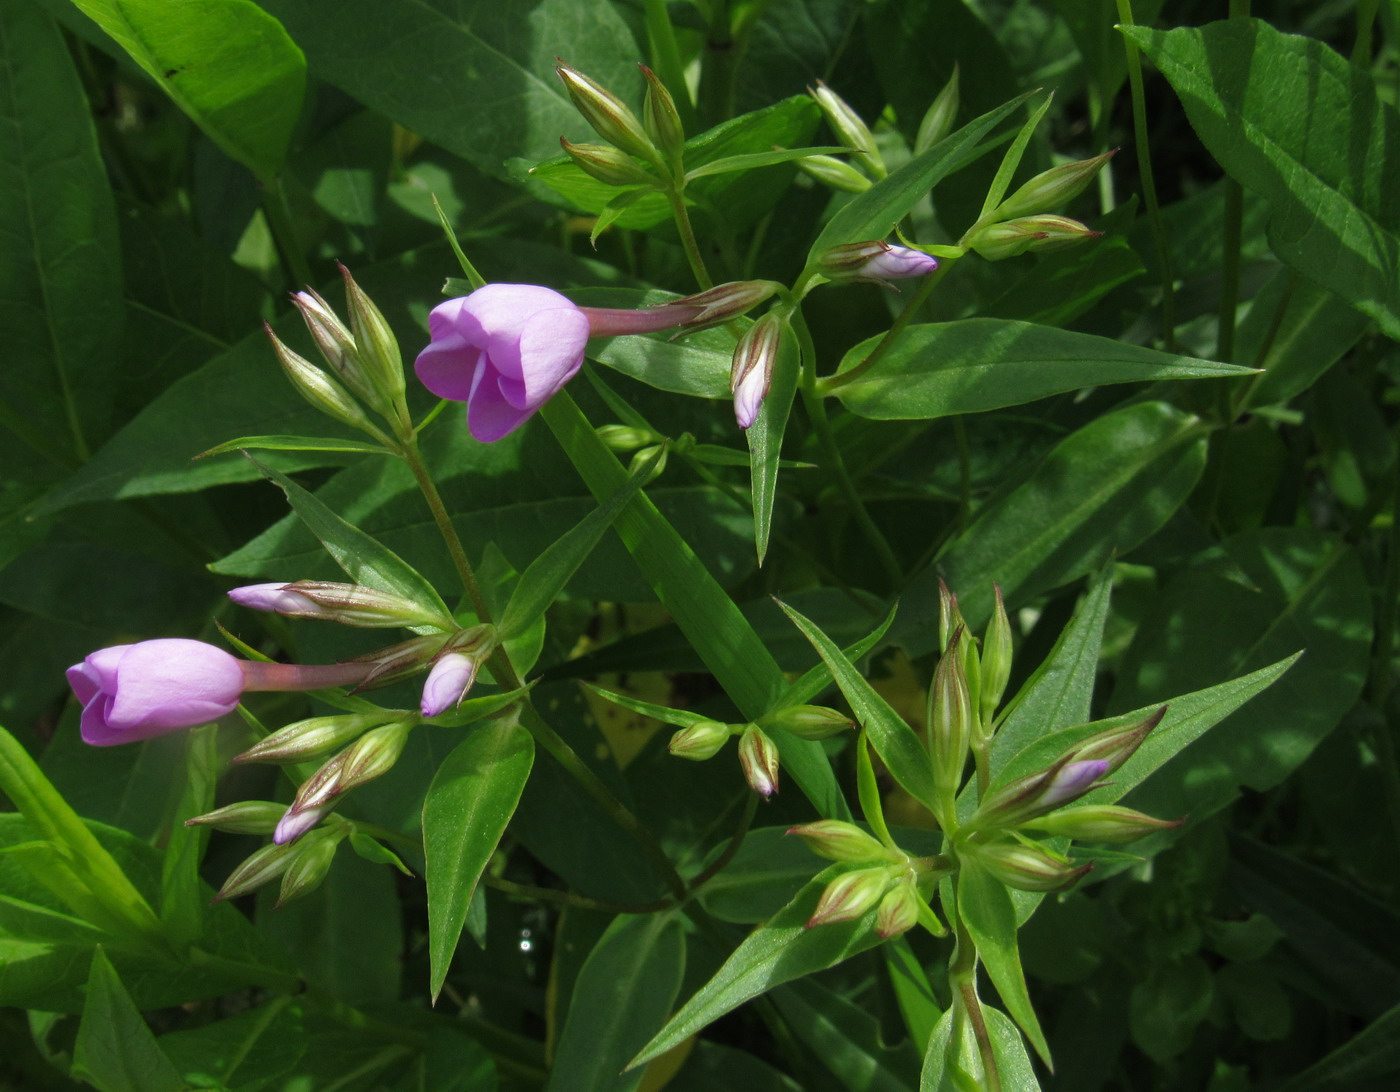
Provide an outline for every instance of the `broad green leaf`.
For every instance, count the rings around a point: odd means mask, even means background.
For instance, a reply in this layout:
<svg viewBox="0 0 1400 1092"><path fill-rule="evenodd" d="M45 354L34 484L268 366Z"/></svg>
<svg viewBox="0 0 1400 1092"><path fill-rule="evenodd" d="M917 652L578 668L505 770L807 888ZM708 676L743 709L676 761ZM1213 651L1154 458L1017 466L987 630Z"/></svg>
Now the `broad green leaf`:
<svg viewBox="0 0 1400 1092"><path fill-rule="evenodd" d="M807 929L804 925L814 911L826 884L850 866L832 865L815 877L779 912L749 935L711 979L700 989L630 1063L635 1066L659 1056L746 1001L782 983L820 971L881 942L873 927L876 911L872 909L859 919Z"/></svg>
<svg viewBox="0 0 1400 1092"><path fill-rule="evenodd" d="M982 307L981 317L1024 320L1059 328L1068 326L1114 289L1142 275L1145 271L1142 260L1123 234L1110 234L1090 244L1042 255L1024 275L1009 285L1003 293ZM1096 229L1112 232L1112 228L1106 219L1095 219Z"/></svg>
<svg viewBox="0 0 1400 1092"><path fill-rule="evenodd" d="M885 1047L883 1030L876 1017L859 1004L809 979L778 988L773 994L773 1000L795 1037L845 1088L857 1088L870 1092L912 1092L912 1085L905 1077L912 1077L920 1055L907 1041L894 1048Z"/></svg>
<svg viewBox="0 0 1400 1092"><path fill-rule="evenodd" d="M518 803L533 763L534 745L529 733L510 717L478 727L442 762L423 803L423 826L429 911L430 991L435 999L441 990L464 925L472 894Z"/></svg>
<svg viewBox="0 0 1400 1092"><path fill-rule="evenodd" d="M513 155L540 158L557 154L559 137L596 139L568 100L552 70L556 54L567 49L567 61L635 105L642 81L632 65L639 55L626 22L606 0L543 0L538 4L461 5L452 0L423 0L410 4L385 4L377 0L341 0L332 18L317 0L263 0L261 6L278 19L307 52L313 73L409 129L496 177L507 177L503 164Z"/></svg>
<svg viewBox="0 0 1400 1092"><path fill-rule="evenodd" d="M799 837L787 837L785 827L762 827L749 832L735 855L725 867L699 889L697 897L706 912L723 921L752 925L768 920L790 902L794 893L808 883L822 862ZM706 860L707 865L723 848L718 848Z"/></svg>
<svg viewBox="0 0 1400 1092"><path fill-rule="evenodd" d="M1013 1089L1017 1092L1038 1092L1040 1086L1022 1036L1015 1023L1006 1015L997 1009L984 1005L983 1009L1003 1089Z"/></svg>
<svg viewBox="0 0 1400 1092"><path fill-rule="evenodd" d="M848 384L836 387L834 393L851 411L874 419L921 419L1009 407L1089 386L1170 379L1239 377L1250 374L1248 369L1147 349L1111 339L1018 321L980 318L910 327L870 370ZM870 355L882 338L877 335L853 347L844 357L837 372L850 370Z"/></svg>
<svg viewBox="0 0 1400 1092"><path fill-rule="evenodd" d="M250 0L201 0L199 4L171 3L166 0L73 0L76 6L98 23L220 148L268 184L280 173L299 111L307 77L304 55L279 22Z"/></svg>
<svg viewBox="0 0 1400 1092"><path fill-rule="evenodd" d="M102 949L94 950L85 1004L74 1047L73 1068L102 1092L183 1092L186 1086L178 1071L161 1050L153 1033L142 1018Z"/></svg>
<svg viewBox="0 0 1400 1092"><path fill-rule="evenodd" d="M901 167L844 206L825 226L810 249L807 264L808 274L814 273L822 255L833 246L871 239L883 239L900 219L942 179L975 157L976 144L1028 97L1023 95L979 117Z"/></svg>
<svg viewBox="0 0 1400 1092"><path fill-rule="evenodd" d="M972 861L965 859L957 880L959 914L961 922L973 939L979 956L1009 1013L1047 1065L1051 1064L1048 1047L1028 994L1017 945L1016 934L1018 924L1010 893L1004 884L988 875Z"/></svg>
<svg viewBox="0 0 1400 1092"><path fill-rule="evenodd" d="M187 735L183 786L176 804L164 856L162 882L161 919L173 943L181 946L197 940L207 900L199 873L210 829L203 826L186 827L185 820L212 811L215 805L215 788L220 770L217 749L217 726L206 725L192 729Z"/></svg>
<svg viewBox="0 0 1400 1092"><path fill-rule="evenodd" d="M1134 797L1133 805L1156 815L1202 817L1235 797L1243 787L1261 793L1279 784L1305 760L1355 703L1368 672L1372 635L1371 607L1366 575L1357 555L1340 540L1310 529L1278 527L1240 533L1194 558L1163 588L1156 609L1145 618L1119 670L1111 709L1142 706L1164 693L1185 691L1262 667L1303 648L1307 652L1281 680L1163 770Z"/></svg>
<svg viewBox="0 0 1400 1092"><path fill-rule="evenodd" d="M767 712L786 684L778 665L730 597L720 588L702 562L643 493L634 497L615 523L620 537L660 599L745 717L758 717ZM541 414L595 496L603 501L626 483L626 473L613 454L606 449L566 391L543 406ZM794 739L783 753L783 764L823 817L844 818L849 813L820 744Z"/></svg>
<svg viewBox="0 0 1400 1092"><path fill-rule="evenodd" d="M974 631L990 616L993 582L997 582L1011 605L1094 570L1116 555L1121 557L1164 524L1189 496L1206 462L1204 428L1196 419L1163 402L1144 402L1104 415L1058 443L1022 484L982 508L966 531L952 542L941 558L942 575L950 587L958 590L960 609ZM907 605L894 631L912 654L931 650L936 640L936 582L940 574L929 568L914 577L904 595Z"/></svg>
<svg viewBox="0 0 1400 1092"><path fill-rule="evenodd" d="M200 458L235 451L258 450L345 452L391 454L383 445L370 441L360 441L351 439L278 435L274 436L246 436L223 442L202 453Z"/></svg>
<svg viewBox="0 0 1400 1092"><path fill-rule="evenodd" d="M309 1042L301 1010L294 997L282 996L249 1011L196 1028L167 1033L160 1037L159 1045L191 1087L221 1086L233 1088L267 1087L261 1084L292 1073L308 1048Z"/></svg>
<svg viewBox="0 0 1400 1092"><path fill-rule="evenodd" d="M762 565L767 551L771 530L782 444L799 378L801 363L791 328L785 324L783 330L768 392L753 424L745 433L750 452L751 474L751 492L758 563Z"/></svg>
<svg viewBox="0 0 1400 1092"><path fill-rule="evenodd" d="M685 964L685 933L675 914L659 913L639 916L619 915L591 952L574 985L566 1019L554 1052L547 1092L632 1092L647 1074L641 1067L622 1073L629 1060L662 1023L680 988Z"/></svg>
<svg viewBox="0 0 1400 1092"><path fill-rule="evenodd" d="M91 445L106 432L122 322L121 278L115 208L90 118L88 101L59 30L35 5L8 3L0 13L0 240L0 324L5 330L6 353L14 363L0 371L0 424L35 454L58 466L71 468L86 459Z"/></svg>
<svg viewBox="0 0 1400 1092"><path fill-rule="evenodd" d="M644 485L657 461L658 453L631 474L626 484L577 524L562 535L531 563L521 576L500 621L500 633L503 640L517 636L537 621L559 596L579 567L588 557L622 510Z"/></svg>
<svg viewBox="0 0 1400 1092"><path fill-rule="evenodd" d="M431 584L397 555L358 528L345 521L316 497L279 472L250 458L267 478L281 487L297 514L354 582L383 591L399 594L441 614L446 623L452 615Z"/></svg>
<svg viewBox="0 0 1400 1092"><path fill-rule="evenodd" d="M1379 322L1390 337L1400 337L1400 117L1381 97L1371 75L1318 40L1282 34L1261 20L1233 19L1201 27L1159 31L1141 27L1123 28L1123 33L1138 44L1174 87L1204 145L1231 176L1267 200L1274 211L1268 234L1274 251L1296 270L1330 289Z"/></svg>
<svg viewBox="0 0 1400 1092"><path fill-rule="evenodd" d="M812 644L822 658L876 751L899 783L918 801L933 810L936 796L929 754L919 737L876 691L837 646L810 621L794 610L780 603L784 611Z"/></svg>
<svg viewBox="0 0 1400 1092"><path fill-rule="evenodd" d="M887 977L894 992L912 1044L922 1052L926 1049L934 1028L942 1014L942 1010L926 973L906 936L900 936L885 944L881 950L884 959Z"/></svg>

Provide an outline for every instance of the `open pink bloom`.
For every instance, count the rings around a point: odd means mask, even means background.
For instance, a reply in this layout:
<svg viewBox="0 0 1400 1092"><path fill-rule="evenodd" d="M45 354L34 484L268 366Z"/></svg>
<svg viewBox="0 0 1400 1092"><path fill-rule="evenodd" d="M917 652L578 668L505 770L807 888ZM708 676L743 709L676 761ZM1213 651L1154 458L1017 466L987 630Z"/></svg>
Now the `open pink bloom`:
<svg viewBox="0 0 1400 1092"><path fill-rule="evenodd" d="M516 429L563 386L580 368L590 331L589 316L561 294L539 285L489 284L467 295L438 305L429 316L431 343L416 358L415 370L420 380L437 396L468 403L468 425L473 436L483 443L498 440Z"/></svg>
<svg viewBox="0 0 1400 1092"><path fill-rule="evenodd" d="M239 659L214 646L188 639L172 638L151 640L101 649L67 670L67 678L76 697L82 703L81 732L86 743L105 746L146 739L212 721L234 710L247 682Z"/></svg>

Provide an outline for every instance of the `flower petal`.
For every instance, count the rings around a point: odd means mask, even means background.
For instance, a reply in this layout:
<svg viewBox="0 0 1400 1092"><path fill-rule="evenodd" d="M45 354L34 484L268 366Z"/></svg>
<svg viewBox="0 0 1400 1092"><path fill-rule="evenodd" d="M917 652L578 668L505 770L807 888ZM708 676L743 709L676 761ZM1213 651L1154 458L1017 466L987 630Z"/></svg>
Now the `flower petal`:
<svg viewBox="0 0 1400 1092"><path fill-rule="evenodd" d="M559 309L536 312L525 324L520 340L521 375L525 389L525 404L533 408L543 404L568 382L580 368L589 334L589 320L580 310L571 307L567 310Z"/></svg>
<svg viewBox="0 0 1400 1092"><path fill-rule="evenodd" d="M439 397L457 401L468 401L474 378L482 359L481 348L471 344L461 334L451 333L440 338L436 337L416 358L414 368L419 379L430 391Z"/></svg>

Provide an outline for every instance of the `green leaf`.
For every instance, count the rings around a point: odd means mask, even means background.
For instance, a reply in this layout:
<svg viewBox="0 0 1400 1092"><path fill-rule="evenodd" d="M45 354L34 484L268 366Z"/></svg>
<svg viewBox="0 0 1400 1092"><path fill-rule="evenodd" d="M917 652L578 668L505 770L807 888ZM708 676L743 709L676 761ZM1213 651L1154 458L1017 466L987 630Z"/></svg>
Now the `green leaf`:
<svg viewBox="0 0 1400 1092"><path fill-rule="evenodd" d="M707 162L686 172L686 181L690 182L705 176L752 169L792 161L814 155L848 154L852 150L843 146L817 146L802 148L776 149L769 151L729 156Z"/></svg>
<svg viewBox="0 0 1400 1092"><path fill-rule="evenodd" d="M73 1069L103 1092L183 1092L186 1086L178 1071L163 1053L100 946L94 951L85 1004L74 1047Z"/></svg>
<svg viewBox="0 0 1400 1092"><path fill-rule="evenodd" d="M958 590L960 608L972 629L980 628L991 614L993 581L999 583L1008 602L1020 601L1098 568L1113 556L1121 557L1158 528L1184 503L1199 478L1205 462L1204 428L1196 419L1163 402L1145 402L1104 415L1058 443L1022 484L981 508L970 527L951 543L941 559L942 574L949 586ZM938 572L930 567L914 577L904 595L907 605L894 632L913 655L931 649L938 638L935 609Z"/></svg>
<svg viewBox="0 0 1400 1092"><path fill-rule="evenodd" d="M555 1048L546 1092L632 1092L641 1082L646 1073L641 1067L622 1073L629 1060L659 1027L680 989L685 963L685 935L679 919L672 913L618 916L590 953L575 982L562 1032Z"/></svg>
<svg viewBox="0 0 1400 1092"><path fill-rule="evenodd" d="M7 4L0 14L0 178L0 320L9 354L19 365L0 369L0 424L41 457L59 466L72 467L88 456L89 442L108 427L111 387L119 357L122 306L117 223L112 197L90 118L88 102L59 30L34 4Z"/></svg>
<svg viewBox="0 0 1400 1092"><path fill-rule="evenodd" d="M943 1012L926 974L906 935L885 943L881 950L884 959L887 977L894 992L912 1044L924 1051Z"/></svg>
<svg viewBox="0 0 1400 1092"><path fill-rule="evenodd" d="M909 327L867 373L833 391L846 407L862 416L877 419L926 419L1003 408L1090 386L1171 379L1236 377L1251 374L1249 369L1156 351L1112 339L1011 320L979 318ZM837 372L849 371L870 355L882 337L877 335L851 348L844 357Z"/></svg>
<svg viewBox="0 0 1400 1092"><path fill-rule="evenodd" d="M786 614L809 640L822 658L876 751L899 783L916 799L932 810L935 805L936 794L929 755L919 737L876 691L837 646L811 622L795 610L779 602Z"/></svg>
<svg viewBox="0 0 1400 1092"><path fill-rule="evenodd" d="M1008 889L977 866L975 861L964 859L957 881L959 914L961 922L973 939L979 956L1008 1011L1047 1065L1052 1065L1049 1050L1029 997L1018 951L1016 936L1017 926L1016 913Z"/></svg>
<svg viewBox="0 0 1400 1092"><path fill-rule="evenodd" d="M585 683L586 688L613 703L630 710L673 726L685 728L713 720L713 718L681 709L673 708L644 701L591 684Z"/></svg>
<svg viewBox="0 0 1400 1092"><path fill-rule="evenodd" d="M1201 27L1156 31L1143 27L1122 28L1173 84L1201 141L1231 176L1269 202L1274 212L1268 233L1273 250L1295 270L1327 287L1379 322L1389 337L1400 336L1400 118L1381 98L1373 77L1316 39L1284 35L1261 20L1233 19Z"/></svg>
<svg viewBox="0 0 1400 1092"><path fill-rule="evenodd" d="M166 1033L159 1039L159 1045L192 1087L226 1087L252 1090L270 1087L266 1083L291 1074L307 1051L309 1043L301 1012L293 997L281 996L255 1009L196 1028Z"/></svg>
<svg viewBox="0 0 1400 1092"><path fill-rule="evenodd" d="M765 558L771 532L782 444L798 382L801 364L791 328L784 323L768 392L753 424L746 432L746 439L750 449L751 489L757 555L760 566Z"/></svg>
<svg viewBox="0 0 1400 1092"><path fill-rule="evenodd" d="M633 1067L655 1058L690 1037L721 1016L772 987L825 969L881 942L873 927L876 912L873 908L859 919L807 929L804 925L814 911L826 884L850 867L838 864L828 867L801 889L789 904L745 938L710 981L703 986L630 1063Z"/></svg>
<svg viewBox="0 0 1400 1092"><path fill-rule="evenodd" d="M306 63L302 53L279 22L250 0L203 0L198 4L173 4L160 0L73 0L76 6L98 23L227 155L248 167L263 183L271 183L280 172L299 113L306 80Z"/></svg>
<svg viewBox="0 0 1400 1092"><path fill-rule="evenodd" d="M199 458L236 451L253 450L263 450L345 452L391 454L382 444L351 439L310 437L282 435L240 437L217 445L202 453Z"/></svg>
<svg viewBox="0 0 1400 1092"><path fill-rule="evenodd" d="M183 786L175 808L163 860L161 918L172 942L178 946L193 942L199 935L207 901L199 872L209 835L209 828L203 826L187 827L184 820L213 811L216 785L220 768L217 750L217 725L205 725L193 729L187 735Z"/></svg>
<svg viewBox="0 0 1400 1092"><path fill-rule="evenodd" d="M1029 96L1022 95L974 120L901 167L844 206L825 226L810 249L807 261L807 275L814 272L822 255L833 246L858 241L884 238L901 218L941 180L974 158L976 144Z"/></svg>
<svg viewBox="0 0 1400 1092"><path fill-rule="evenodd" d="M268 479L282 488L295 512L355 583L402 596L440 613L447 625L452 616L433 586L398 556L361 530L345 521L316 497L279 472L248 457Z"/></svg>
<svg viewBox="0 0 1400 1092"><path fill-rule="evenodd" d="M529 733L514 720L508 717L477 728L441 763L423 803L423 826L426 880L429 906L430 992L435 999L441 990L466 919L472 894L518 803L533 764L534 746Z"/></svg>
<svg viewBox="0 0 1400 1092"><path fill-rule="evenodd" d="M831 684L832 678L829 669L824 662L814 666L788 686L773 706L774 711L809 703ZM898 603L894 603L890 608L881 622L874 630L842 650L842 654L850 663L857 663L881 642L893 623L898 609Z"/></svg>
<svg viewBox="0 0 1400 1092"><path fill-rule="evenodd" d="M1003 1089L1013 1089L1017 1092L1039 1092L1040 1086L1022 1036L1015 1023L1007 1016L997 1009L984 1005L983 1009Z"/></svg>
<svg viewBox="0 0 1400 1092"><path fill-rule="evenodd" d="M863 1007L814 981L808 979L777 989L773 995L773 1000L793 1034L818 1061L837 1078L841 1087L869 1092L912 1092L912 1086L903 1079L904 1075L912 1076L918 1056L907 1041L894 1048L885 1047L883 1031L877 1018Z"/></svg>
<svg viewBox="0 0 1400 1092"><path fill-rule="evenodd" d="M570 579L595 548L620 513L648 480L661 453L657 452L629 476L627 483L581 521L562 535L531 563L521 576L500 621L499 627L501 638L507 640L522 633L542 616L563 591Z"/></svg>

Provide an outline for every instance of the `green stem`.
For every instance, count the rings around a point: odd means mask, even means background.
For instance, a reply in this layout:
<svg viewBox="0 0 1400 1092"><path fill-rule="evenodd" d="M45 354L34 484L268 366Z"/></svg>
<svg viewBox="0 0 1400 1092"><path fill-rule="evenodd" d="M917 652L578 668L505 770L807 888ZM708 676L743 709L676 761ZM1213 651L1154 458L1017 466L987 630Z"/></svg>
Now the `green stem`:
<svg viewBox="0 0 1400 1092"><path fill-rule="evenodd" d="M857 379L871 369L889 350L917 315L937 284L961 258L948 257L940 260L939 268L924 278L880 341L866 358L847 371L821 379L816 385L818 393L825 397L836 389Z"/></svg>
<svg viewBox="0 0 1400 1092"><path fill-rule="evenodd" d="M666 193L687 259L694 275L702 290L707 290L713 287L714 283L708 272L701 254L689 215L684 203L683 193L679 187L683 184L678 180Z"/></svg>
<svg viewBox="0 0 1400 1092"><path fill-rule="evenodd" d="M1175 352L1175 321L1174 278L1170 252L1163 224L1152 171L1140 55L1137 45L1129 39L1124 39L1132 106L1136 153L1145 203L1162 277L1161 305L1164 343L1168 352ZM1130 0L1116 0L1120 24L1128 26L1135 25Z"/></svg>
<svg viewBox="0 0 1400 1092"><path fill-rule="evenodd" d="M985 1092L1001 1092L1000 1076L976 985L977 950L959 917L956 928L956 946L949 965L949 983L953 995L954 1027L950 1045L955 1049L961 1038L962 1027L970 1025L983 1063Z"/></svg>
<svg viewBox="0 0 1400 1092"><path fill-rule="evenodd" d="M963 414L953 415L952 420L955 444L959 461L959 501L958 534L965 530L970 518L971 470L971 460L966 427Z"/></svg>
<svg viewBox="0 0 1400 1092"><path fill-rule="evenodd" d="M659 912L673 907L677 904L669 898L646 903L624 903L592 898L572 892L517 883L506 879L486 875L481 879L485 885L516 897L614 914L638 914Z"/></svg>
<svg viewBox="0 0 1400 1092"><path fill-rule="evenodd" d="M297 285L308 286L313 283L313 277L305 257L287 200L284 186L280 180L264 186L262 206L271 234L293 283Z"/></svg>
<svg viewBox="0 0 1400 1092"><path fill-rule="evenodd" d="M897 589L903 585L904 575L892 548L870 515L858 490L846 467L843 455L832 431L823 398L817 393L815 380L816 354L812 336L799 307L791 312L791 325L798 337L801 355L801 390L803 402L827 461L841 491L891 583L892 589Z"/></svg>
<svg viewBox="0 0 1400 1092"><path fill-rule="evenodd" d="M728 865L742 845L751 826L756 810L759 797L756 793L748 791L739 824L724 849L711 865L695 876L688 885L688 893L692 895Z"/></svg>
<svg viewBox="0 0 1400 1092"><path fill-rule="evenodd" d="M484 623L490 623L492 618L460 538L457 533L434 481L423 460L415 434L399 438L402 457L412 472L447 548L459 578L479 620ZM517 689L520 684L512 668L509 673L514 682L509 683L498 676L497 681L504 689Z"/></svg>
<svg viewBox="0 0 1400 1092"><path fill-rule="evenodd" d="M1357 34L1350 60L1352 64L1361 67L1370 67L1372 53L1372 34L1374 21L1378 13L1380 0L1359 0L1356 9Z"/></svg>

